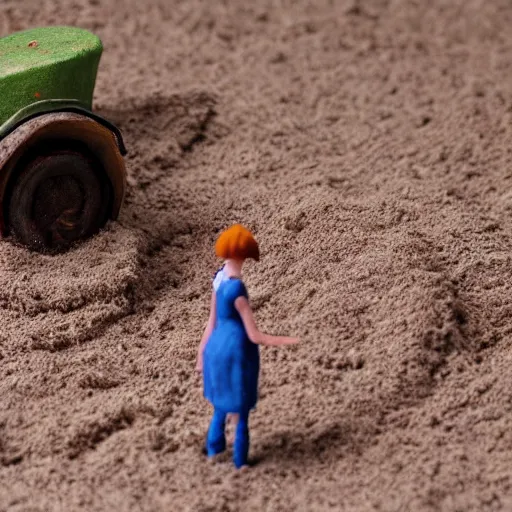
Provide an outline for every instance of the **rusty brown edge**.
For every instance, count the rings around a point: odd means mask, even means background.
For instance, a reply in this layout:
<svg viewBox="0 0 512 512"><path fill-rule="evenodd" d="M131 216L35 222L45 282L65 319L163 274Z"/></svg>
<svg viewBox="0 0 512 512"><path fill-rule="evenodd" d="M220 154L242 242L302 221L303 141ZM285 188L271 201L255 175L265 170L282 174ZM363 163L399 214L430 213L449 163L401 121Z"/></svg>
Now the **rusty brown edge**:
<svg viewBox="0 0 512 512"><path fill-rule="evenodd" d="M44 100L33 103L22 109L0 126L0 140L8 135L24 123L36 117L53 112L70 112L84 115L94 120L108 128L114 133L122 156L126 155L127 151L122 134L118 127L103 117L93 112L85 107L77 100L57 99L51 99L49 100Z"/></svg>

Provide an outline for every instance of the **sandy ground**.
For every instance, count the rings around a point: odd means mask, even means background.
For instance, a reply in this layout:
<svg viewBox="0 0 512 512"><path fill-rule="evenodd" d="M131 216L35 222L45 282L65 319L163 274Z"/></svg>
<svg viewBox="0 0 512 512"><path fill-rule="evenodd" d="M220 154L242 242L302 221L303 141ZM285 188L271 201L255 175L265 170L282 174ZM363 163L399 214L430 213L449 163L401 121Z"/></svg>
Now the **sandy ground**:
<svg viewBox="0 0 512 512"><path fill-rule="evenodd" d="M0 0L0 34L49 23L78 25L95 31L106 45L96 87L95 108L121 126L128 146L129 191L121 218L93 240L60 257L38 256L4 241L0 245L0 512L134 511L354 511L455 512L512 510L512 256L512 59L512 6L508 0L395 1L291 0L258 1L144 0ZM211 413L194 370L196 349L207 318L212 274L218 266L212 247L218 232L235 221L253 228L261 247L262 261L247 268L246 281L259 322L269 332L301 336L300 347L263 350L260 403L252 418L252 456L256 464L248 473L235 472L229 460L210 466L200 451Z"/></svg>

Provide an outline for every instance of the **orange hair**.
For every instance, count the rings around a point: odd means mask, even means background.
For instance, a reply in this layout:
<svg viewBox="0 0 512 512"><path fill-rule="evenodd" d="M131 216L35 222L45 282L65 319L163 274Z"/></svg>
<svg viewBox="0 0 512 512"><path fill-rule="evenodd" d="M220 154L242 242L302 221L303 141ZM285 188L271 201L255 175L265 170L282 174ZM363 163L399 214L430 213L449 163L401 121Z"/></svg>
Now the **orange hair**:
<svg viewBox="0 0 512 512"><path fill-rule="evenodd" d="M216 242L215 247L215 251L217 256L223 259L244 259L251 258L259 262L259 248L257 243L251 232L243 226L239 224L235 224L221 233Z"/></svg>

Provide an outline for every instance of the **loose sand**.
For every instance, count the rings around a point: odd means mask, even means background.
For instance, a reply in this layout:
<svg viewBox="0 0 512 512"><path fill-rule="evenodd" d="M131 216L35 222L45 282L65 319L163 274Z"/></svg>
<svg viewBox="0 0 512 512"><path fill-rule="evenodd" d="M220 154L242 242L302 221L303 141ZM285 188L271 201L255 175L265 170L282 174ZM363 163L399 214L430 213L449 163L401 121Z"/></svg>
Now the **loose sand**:
<svg viewBox="0 0 512 512"><path fill-rule="evenodd" d="M289 0L260 1L140 0L0 0L0 34L46 24L71 24L91 29L102 38L105 48L96 87L95 108L121 126L126 139L129 190L121 217L96 238L56 258L30 253L7 242L0 242L0 512L192 511L512 511L512 165L512 6L508 0L397 1ZM194 371L196 350L208 313L211 278L218 265L212 247L219 231L235 221L253 228L261 247L262 262L248 266L245 279L262 329L301 337L300 347L262 350L261 400L252 418L252 457L257 464L246 473L235 472L229 460L210 466L201 451L211 412Z"/></svg>

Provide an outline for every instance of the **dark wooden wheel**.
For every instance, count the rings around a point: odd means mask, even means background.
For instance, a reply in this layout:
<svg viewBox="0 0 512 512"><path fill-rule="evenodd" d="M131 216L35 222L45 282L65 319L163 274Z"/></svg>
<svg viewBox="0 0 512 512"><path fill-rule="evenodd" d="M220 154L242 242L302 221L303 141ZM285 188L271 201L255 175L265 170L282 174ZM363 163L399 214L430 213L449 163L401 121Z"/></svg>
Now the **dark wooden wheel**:
<svg viewBox="0 0 512 512"><path fill-rule="evenodd" d="M75 242L92 236L102 228L107 220L112 197L108 180L101 165L87 150L62 143L50 149L31 151L31 155L26 158L17 169L13 183L9 187L7 220L12 235L22 243L32 249L42 252L53 252L65 250Z"/></svg>

